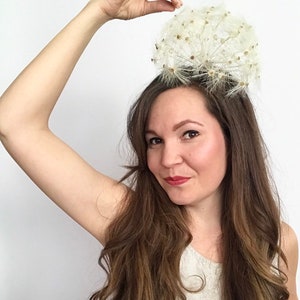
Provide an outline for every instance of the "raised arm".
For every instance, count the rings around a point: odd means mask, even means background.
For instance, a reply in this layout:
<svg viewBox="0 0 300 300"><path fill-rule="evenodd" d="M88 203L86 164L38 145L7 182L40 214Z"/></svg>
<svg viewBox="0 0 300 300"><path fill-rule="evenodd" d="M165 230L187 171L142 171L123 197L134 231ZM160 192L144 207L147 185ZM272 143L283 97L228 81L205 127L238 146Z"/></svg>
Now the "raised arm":
<svg viewBox="0 0 300 300"><path fill-rule="evenodd" d="M172 11L175 7L180 5L177 0L171 2L162 0L148 2L143 0L91 0L82 10L40 53L23 71L2 95L0 101L0 137L3 144L9 153L34 182L60 207L76 221L103 243L105 230L116 210L126 190L126 187L98 172L77 155L73 150L52 133L48 127L48 121L53 108L82 53L97 30L106 22L115 18L128 19L159 11Z"/></svg>

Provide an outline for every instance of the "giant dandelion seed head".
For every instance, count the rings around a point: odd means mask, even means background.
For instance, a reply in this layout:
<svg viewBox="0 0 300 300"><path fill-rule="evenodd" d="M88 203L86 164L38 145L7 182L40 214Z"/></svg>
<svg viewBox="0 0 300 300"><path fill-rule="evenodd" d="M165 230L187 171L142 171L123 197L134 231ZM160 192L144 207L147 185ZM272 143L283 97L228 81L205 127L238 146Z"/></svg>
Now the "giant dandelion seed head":
<svg viewBox="0 0 300 300"><path fill-rule="evenodd" d="M222 5L213 7L205 7L198 9L192 9L188 8L184 9L165 24L160 36L155 45L154 55L152 59L161 74L161 80L167 83L171 83L178 80L183 84L188 85L193 78L202 77L206 77L208 86L211 90L228 81L236 83L227 94L232 94L241 90L246 90L250 84L255 83L259 78L260 69L258 55L258 45L254 30L244 19L233 15Z"/></svg>

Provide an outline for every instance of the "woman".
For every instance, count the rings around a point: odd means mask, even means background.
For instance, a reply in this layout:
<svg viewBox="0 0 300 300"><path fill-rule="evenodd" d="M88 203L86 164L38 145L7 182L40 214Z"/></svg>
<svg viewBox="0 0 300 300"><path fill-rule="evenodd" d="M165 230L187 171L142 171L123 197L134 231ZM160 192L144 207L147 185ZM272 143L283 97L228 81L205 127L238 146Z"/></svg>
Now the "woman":
<svg viewBox="0 0 300 300"><path fill-rule="evenodd" d="M264 148L250 101L243 90L227 95L236 85L235 79L213 89L208 85L207 74L194 78L186 74L191 80L187 83L177 80L166 82L159 77L152 82L133 106L129 116L128 133L137 157L126 178L132 177L132 185L129 187L96 171L53 134L48 127L48 119L55 104L80 56L93 36L102 25L112 19L129 19L160 11L172 11L181 5L180 1L108 0L91 0L81 12L59 33L18 77L1 97L0 108L0 134L2 143L20 166L53 201L105 246L99 261L108 273L108 279L104 287L93 295L92 299L286 299L297 299L295 281L297 262L297 241L293 230L286 224L281 222L275 196L272 192L264 160Z"/></svg>

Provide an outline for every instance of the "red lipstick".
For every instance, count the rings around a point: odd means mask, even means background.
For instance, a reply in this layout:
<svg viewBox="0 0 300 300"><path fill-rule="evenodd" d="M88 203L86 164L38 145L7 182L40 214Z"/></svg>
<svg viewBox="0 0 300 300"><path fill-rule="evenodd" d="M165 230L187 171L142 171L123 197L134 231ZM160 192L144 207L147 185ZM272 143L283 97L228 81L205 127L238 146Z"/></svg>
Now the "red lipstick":
<svg viewBox="0 0 300 300"><path fill-rule="evenodd" d="M169 184L173 186L175 186L183 184L189 180L191 178L189 177L176 176L172 177L167 177L163 179Z"/></svg>

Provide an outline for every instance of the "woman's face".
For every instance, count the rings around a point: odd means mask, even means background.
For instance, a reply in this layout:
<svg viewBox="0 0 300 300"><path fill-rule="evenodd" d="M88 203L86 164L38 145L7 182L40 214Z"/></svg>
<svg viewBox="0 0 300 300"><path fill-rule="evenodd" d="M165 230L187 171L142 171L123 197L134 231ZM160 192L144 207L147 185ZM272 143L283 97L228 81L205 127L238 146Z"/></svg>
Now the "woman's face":
<svg viewBox="0 0 300 300"><path fill-rule="evenodd" d="M146 140L148 145L147 156L147 160L149 168L168 195L172 202L181 205L200 208L207 203L208 205L219 203L220 199L220 185L224 177L226 170L226 151L225 140L220 126L216 119L209 113L205 105L205 98L200 92L192 88L186 87L178 87L164 92L157 97L151 109L146 130Z"/></svg>

